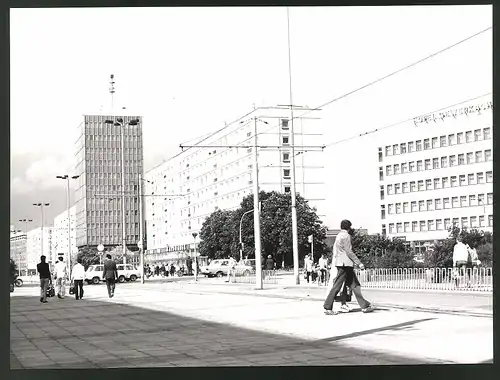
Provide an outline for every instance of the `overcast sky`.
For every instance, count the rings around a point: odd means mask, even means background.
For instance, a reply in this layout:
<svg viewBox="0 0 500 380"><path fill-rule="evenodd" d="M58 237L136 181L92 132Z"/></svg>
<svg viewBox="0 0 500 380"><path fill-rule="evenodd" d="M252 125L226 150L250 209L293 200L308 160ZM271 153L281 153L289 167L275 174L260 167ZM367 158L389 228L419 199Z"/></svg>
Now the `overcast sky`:
<svg viewBox="0 0 500 380"><path fill-rule="evenodd" d="M110 108L109 75L113 72L116 82L115 105L144 116L144 150L146 170L179 152L178 144L210 132L248 112L253 106L288 104L288 68L286 7L242 8L215 8L109 8L11 9L10 31L11 63L11 223L24 228L15 221L27 217L35 220L34 227L40 224L39 210L30 205L37 201L52 202L46 213L46 225L65 208L65 183L54 178L57 174L73 173L76 131L83 114ZM318 106L482 30L492 26L492 6L412 6L407 7L302 7L290 9L293 88L294 104ZM492 91L492 37L489 31L461 45L386 80L325 107L322 113L325 142L331 142L406 119ZM377 174L376 147L389 137L404 136L410 124L326 148L324 156L328 172L326 190L329 195L325 222L334 229L342 218L349 217L355 225L373 230L380 228ZM349 186L328 182L335 170L349 177ZM374 188L369 197L363 189Z"/></svg>

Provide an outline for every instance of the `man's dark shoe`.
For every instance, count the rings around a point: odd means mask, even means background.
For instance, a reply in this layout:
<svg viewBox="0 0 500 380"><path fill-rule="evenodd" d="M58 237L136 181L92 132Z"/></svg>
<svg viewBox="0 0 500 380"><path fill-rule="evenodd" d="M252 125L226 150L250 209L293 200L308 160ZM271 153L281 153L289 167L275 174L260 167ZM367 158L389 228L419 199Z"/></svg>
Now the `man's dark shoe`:
<svg viewBox="0 0 500 380"><path fill-rule="evenodd" d="M41 302L43 303L48 303L48 301L46 300L44 301Z"/></svg>
<svg viewBox="0 0 500 380"><path fill-rule="evenodd" d="M43 297L40 297L40 302L43 302Z"/></svg>
<svg viewBox="0 0 500 380"><path fill-rule="evenodd" d="M57 296L59 299L62 299L61 295L58 293Z"/></svg>

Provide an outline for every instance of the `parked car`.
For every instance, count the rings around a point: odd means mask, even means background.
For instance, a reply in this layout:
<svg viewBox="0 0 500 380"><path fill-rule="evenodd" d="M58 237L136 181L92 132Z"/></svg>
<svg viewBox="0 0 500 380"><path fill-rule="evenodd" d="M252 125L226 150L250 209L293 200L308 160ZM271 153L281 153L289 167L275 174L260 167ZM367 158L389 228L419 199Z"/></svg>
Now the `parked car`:
<svg viewBox="0 0 500 380"><path fill-rule="evenodd" d="M228 268L229 260L227 259L215 259L217 260L212 260L208 266L203 266L201 269L201 273L205 275L207 277L214 277L212 276L221 277L227 275L229 267Z"/></svg>
<svg viewBox="0 0 500 380"><path fill-rule="evenodd" d="M140 271L131 264L117 264L118 280L121 283L128 281L136 281L140 276ZM100 264L101 265L90 265L85 274L85 282L90 283L97 284L104 280L103 276L103 271L104 267Z"/></svg>
<svg viewBox="0 0 500 380"><path fill-rule="evenodd" d="M244 276L248 276L255 272L256 267L254 259L247 259L241 261L237 263L236 270L236 275L239 276L239 275Z"/></svg>

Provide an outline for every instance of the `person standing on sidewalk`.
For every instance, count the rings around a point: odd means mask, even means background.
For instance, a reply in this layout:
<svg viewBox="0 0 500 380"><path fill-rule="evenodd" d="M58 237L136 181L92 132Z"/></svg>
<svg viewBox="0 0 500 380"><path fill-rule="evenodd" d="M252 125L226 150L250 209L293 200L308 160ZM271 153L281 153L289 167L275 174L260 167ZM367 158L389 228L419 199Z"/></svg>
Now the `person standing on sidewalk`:
<svg viewBox="0 0 500 380"><path fill-rule="evenodd" d="M326 277L328 260L327 259L326 254L322 254L318 262L319 267L320 275L319 283L323 284L324 282L326 286Z"/></svg>
<svg viewBox="0 0 500 380"><path fill-rule="evenodd" d="M228 263L228 271L227 275L228 277L226 281L227 282L231 282L231 276L233 276L235 281L235 278L236 264L236 260L232 257L230 257Z"/></svg>
<svg viewBox="0 0 500 380"><path fill-rule="evenodd" d="M304 269L306 273L306 277L308 284L310 281L310 277L312 280L313 265L313 261L310 256L309 254L305 256L304 263Z"/></svg>
<svg viewBox="0 0 500 380"><path fill-rule="evenodd" d="M74 265L71 275L74 286L75 295L75 299L78 300L83 298L83 283L85 276L85 270L83 265L82 264L82 260L83 259L79 258L77 260L77 264Z"/></svg>
<svg viewBox="0 0 500 380"><path fill-rule="evenodd" d="M462 241L462 239L459 235L456 240L456 243L454 247L453 254L453 264L455 275L455 283L456 287L459 287L460 277L465 276L467 270L467 266L469 259L469 252L466 245Z"/></svg>
<svg viewBox="0 0 500 380"><path fill-rule="evenodd" d="M324 303L325 314L336 314L339 312L333 310L333 306L335 298L344 285L349 286L351 290L355 295L358 303L364 313L370 312L374 309L370 303L362 296L359 282L354 272L355 263L360 269L364 269L363 265L352 250L351 240L352 228L352 223L348 220L341 221L341 230L337 236L333 248L333 260L332 264L337 268L337 274L333 282L333 285Z"/></svg>
<svg viewBox="0 0 500 380"><path fill-rule="evenodd" d="M41 262L37 264L37 270L39 274L40 278L40 286L41 290L40 297L40 302L47 303L47 292L49 285L52 281L49 266L46 262L46 256L42 255L40 258Z"/></svg>
<svg viewBox="0 0 500 380"><path fill-rule="evenodd" d="M106 255L107 258L104 263L104 267L103 276L106 282L108 293L109 298L112 298L114 296L115 286L118 276L116 262L111 259L111 254Z"/></svg>
<svg viewBox="0 0 500 380"><path fill-rule="evenodd" d="M58 257L58 261L55 265L55 270L56 290L58 298L63 299L65 298L65 288L67 275L67 267L63 260L62 256Z"/></svg>

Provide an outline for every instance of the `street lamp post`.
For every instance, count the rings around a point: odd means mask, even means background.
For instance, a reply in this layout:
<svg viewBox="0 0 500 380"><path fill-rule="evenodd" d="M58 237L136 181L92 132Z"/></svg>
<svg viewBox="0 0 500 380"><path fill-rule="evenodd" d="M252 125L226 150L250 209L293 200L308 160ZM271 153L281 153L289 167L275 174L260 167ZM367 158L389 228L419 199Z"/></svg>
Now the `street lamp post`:
<svg viewBox="0 0 500 380"><path fill-rule="evenodd" d="M33 206L40 207L41 211L41 255L43 255L44 246L44 214L43 210L45 206L46 207L50 205L50 203L44 203L40 202L38 203L33 203Z"/></svg>
<svg viewBox="0 0 500 380"><path fill-rule="evenodd" d="M140 174L138 175L139 197L139 236L138 247L140 250L140 255L141 277L141 283L144 284L144 279L145 275L144 270L144 236L143 238L144 233L143 228L144 223L143 218L143 202L142 175Z"/></svg>
<svg viewBox="0 0 500 380"><path fill-rule="evenodd" d="M121 174L122 196L122 235L123 257L123 263L126 264L126 254L127 250L126 243L126 228L125 205L125 169L124 134L124 129L125 125L132 125L130 126L138 125L139 121L138 119L134 119L127 123L124 122L123 118L117 118L116 121L110 120L105 120L105 124L112 124L115 126L120 127L121 159Z"/></svg>
<svg viewBox="0 0 500 380"><path fill-rule="evenodd" d="M64 175L59 175L55 177L58 179L66 180L67 184L67 203L68 225L68 262L67 260L68 272L70 279L71 277L71 223L70 200L70 179L71 179L75 180L79 178L79 175L70 176L66 174Z"/></svg>
<svg viewBox="0 0 500 380"><path fill-rule="evenodd" d="M258 118L254 117L254 137L253 158L254 162L253 169L253 182L254 204L254 229L255 251L256 275L256 285L258 289L263 289L262 272L261 242L260 227L259 193L258 172L258 160L257 149L258 145L257 134L257 119Z"/></svg>
<svg viewBox="0 0 500 380"><path fill-rule="evenodd" d="M34 221L31 219L21 219L23 220L19 220L19 222L23 222L25 225L25 231L24 231L26 238L26 251L27 249L28 239L27 237L28 223L30 223ZM19 269L21 266L21 259L19 259ZM20 271L19 271L20 273L22 272Z"/></svg>
<svg viewBox="0 0 500 380"><path fill-rule="evenodd" d="M198 234L195 232L193 232L192 235L194 239L194 249L195 263L194 272L195 282L197 282L197 276L198 266L197 257L196 242L196 238Z"/></svg>

